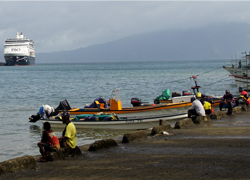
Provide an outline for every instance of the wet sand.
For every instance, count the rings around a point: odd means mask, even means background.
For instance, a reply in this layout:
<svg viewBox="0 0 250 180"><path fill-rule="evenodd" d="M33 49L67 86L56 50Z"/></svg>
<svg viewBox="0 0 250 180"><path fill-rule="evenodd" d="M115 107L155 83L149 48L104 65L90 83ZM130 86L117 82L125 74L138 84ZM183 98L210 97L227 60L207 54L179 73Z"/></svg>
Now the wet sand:
<svg viewBox="0 0 250 180"><path fill-rule="evenodd" d="M249 128L250 122L250 112L244 112L244 113L226 117L220 120L214 120L201 125L197 125L188 129L173 129L171 136L164 135L156 137L149 136L148 141L135 142L128 144L123 144L118 139L118 147L114 147L94 152L87 152L88 146L80 146L84 156L76 158L68 158L64 160L42 163L37 163L37 169L29 169L13 172L15 173L1 175L0 179L5 179L9 180L16 179L52 179L56 180L71 179L89 179L93 180L127 179L217 179L250 179L250 132Z"/></svg>

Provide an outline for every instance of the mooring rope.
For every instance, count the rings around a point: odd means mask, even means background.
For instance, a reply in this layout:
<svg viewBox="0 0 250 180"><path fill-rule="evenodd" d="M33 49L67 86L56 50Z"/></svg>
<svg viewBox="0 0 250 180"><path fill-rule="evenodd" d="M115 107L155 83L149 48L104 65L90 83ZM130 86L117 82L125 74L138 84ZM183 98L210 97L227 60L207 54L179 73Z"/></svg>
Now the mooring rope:
<svg viewBox="0 0 250 180"><path fill-rule="evenodd" d="M200 76L204 74L209 73L213 71L221 68L222 67L217 67L219 68L216 68L210 71L205 72L199 75L196 76Z"/></svg>
<svg viewBox="0 0 250 180"><path fill-rule="evenodd" d="M193 77L189 77L187 78L179 79L167 82L164 83L166 84L176 82L177 82L185 80L190 79ZM222 68L220 67L214 69L213 70L207 71L201 74L195 76L200 76L205 74L208 73L212 72L212 71Z"/></svg>
<svg viewBox="0 0 250 180"><path fill-rule="evenodd" d="M222 81L223 80L230 78L232 77L229 76L225 78L224 78L210 84L206 85L204 85L204 87L209 86L213 84L215 84Z"/></svg>

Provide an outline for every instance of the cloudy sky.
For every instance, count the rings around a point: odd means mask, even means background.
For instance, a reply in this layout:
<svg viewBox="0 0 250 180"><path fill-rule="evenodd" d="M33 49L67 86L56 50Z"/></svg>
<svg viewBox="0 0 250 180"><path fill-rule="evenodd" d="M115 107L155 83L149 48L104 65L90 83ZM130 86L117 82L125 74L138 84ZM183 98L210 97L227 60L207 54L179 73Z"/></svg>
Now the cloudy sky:
<svg viewBox="0 0 250 180"><path fill-rule="evenodd" d="M250 1L205 1L159 1L155 2L151 1L78 1L71 2L67 1L56 1L52 2L48 1L0 1L0 41L3 45L6 38L14 38L17 32L23 32L26 37L33 40L36 46L36 52L52 52L64 50L71 50L112 41L117 40L132 35L150 32L155 32L170 29L185 29L200 28L214 23L237 22L243 22L250 23Z"/></svg>

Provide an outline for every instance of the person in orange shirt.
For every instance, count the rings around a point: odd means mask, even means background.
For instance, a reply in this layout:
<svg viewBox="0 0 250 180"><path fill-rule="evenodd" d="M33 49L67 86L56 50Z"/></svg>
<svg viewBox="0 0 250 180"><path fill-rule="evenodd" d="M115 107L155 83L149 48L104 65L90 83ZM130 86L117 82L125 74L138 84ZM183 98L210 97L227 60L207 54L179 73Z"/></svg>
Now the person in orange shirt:
<svg viewBox="0 0 250 180"><path fill-rule="evenodd" d="M44 130L42 133L42 135L41 142L37 143L38 146L42 157L37 160L40 162L45 162L47 161L48 153L52 151L54 149L60 149L60 145L59 141L57 137L51 129L50 123L49 122L45 122L43 126Z"/></svg>

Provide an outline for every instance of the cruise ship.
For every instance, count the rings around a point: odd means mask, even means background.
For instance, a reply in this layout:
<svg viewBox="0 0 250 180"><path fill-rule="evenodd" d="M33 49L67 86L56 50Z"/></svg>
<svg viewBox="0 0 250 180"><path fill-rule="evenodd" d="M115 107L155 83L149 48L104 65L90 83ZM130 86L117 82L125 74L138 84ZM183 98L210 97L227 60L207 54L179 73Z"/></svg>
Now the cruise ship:
<svg viewBox="0 0 250 180"><path fill-rule="evenodd" d="M34 42L25 37L22 33L17 32L16 37L16 38L6 40L4 46L4 54L5 62L6 60L5 66L17 66L34 65L35 63L35 55Z"/></svg>

